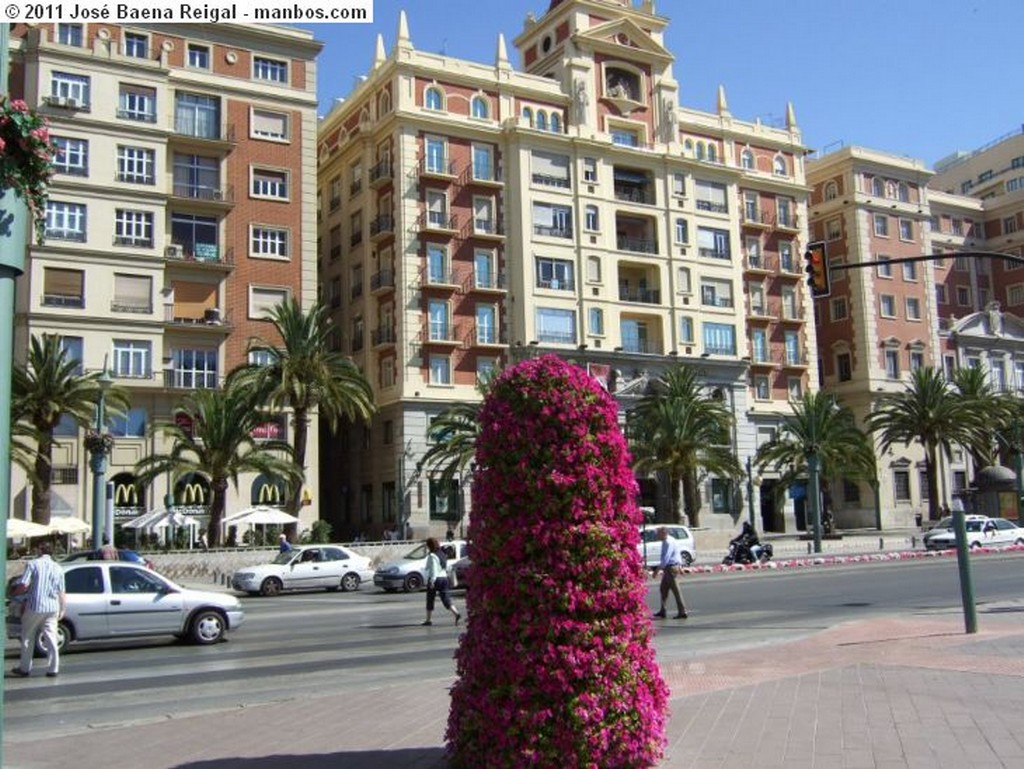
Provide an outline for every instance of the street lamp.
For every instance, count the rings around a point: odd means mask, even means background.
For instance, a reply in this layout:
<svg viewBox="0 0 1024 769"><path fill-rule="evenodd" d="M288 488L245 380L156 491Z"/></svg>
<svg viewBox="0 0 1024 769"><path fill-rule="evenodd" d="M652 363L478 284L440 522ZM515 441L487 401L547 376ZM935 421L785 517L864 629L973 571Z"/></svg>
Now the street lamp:
<svg viewBox="0 0 1024 769"><path fill-rule="evenodd" d="M751 458L749 455L746 460L747 487L748 514L750 526L756 529L755 520L754 493L754 487L760 487L762 481L761 477L753 475Z"/></svg>
<svg viewBox="0 0 1024 769"><path fill-rule="evenodd" d="M107 369L107 361L105 357L103 370L95 381L99 391L97 403L95 430L86 433L86 448L90 453L90 468L93 474L93 503L92 508L93 548L101 547L105 516L105 487L104 478L107 467L107 456L112 448L113 440L109 433L105 433L105 401L106 393L114 382Z"/></svg>

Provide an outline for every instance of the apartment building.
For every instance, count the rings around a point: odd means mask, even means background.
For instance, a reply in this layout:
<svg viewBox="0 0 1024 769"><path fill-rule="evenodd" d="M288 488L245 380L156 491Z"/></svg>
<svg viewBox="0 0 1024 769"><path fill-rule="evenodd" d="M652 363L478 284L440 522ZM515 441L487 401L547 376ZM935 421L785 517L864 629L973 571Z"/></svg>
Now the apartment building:
<svg viewBox="0 0 1024 769"><path fill-rule="evenodd" d="M811 188L810 237L826 241L832 272L832 296L814 302L822 387L833 392L863 420L879 395L901 391L912 371L923 366L939 368L950 378L959 366L984 366L997 390L1024 389L1024 321L1011 310L1023 300L1022 265L972 253L989 250L1021 256L1024 242L1015 232L1024 210L1022 182L1014 182L1014 158L1024 168L1024 136L1012 135L979 150L940 162L934 172L918 160L860 147L848 147L807 161L807 181ZM832 494L839 526L870 526L880 519L883 526L914 525L916 515L927 515L928 497L923 451L916 445L879 452L879 488L839 480ZM942 504L949 504L956 493L967 487L976 471L965 452L957 449L950 460L941 457L939 492ZM887 260L936 254L935 260L885 265ZM883 262L874 266L856 267L863 262Z"/></svg>
<svg viewBox="0 0 1024 769"><path fill-rule="evenodd" d="M58 153L46 216L46 242L31 246L25 275L18 281L15 346L24 355L29 335L57 334L85 372L107 368L116 383L130 392L132 411L107 425L116 439L106 478L114 483L115 524L162 505L170 494L176 507L203 518L210 498L209 479L198 476L140 486L132 473L137 460L168 448L147 429L168 418L187 391L221 387L227 371L244 362L250 337L273 339L266 309L291 296L309 305L315 297L316 60L320 45L304 30L258 25L181 25L49 24L14 28L11 90L48 118ZM81 432L70 422L59 427L53 467L53 514L91 518L90 477ZM278 479L250 476L228 491L227 510L257 502L274 503L281 497ZM29 507L29 485L16 474L11 489L18 514ZM284 416L261 429L261 437L288 438L290 427ZM316 430L309 448L308 489L318 489ZM303 528L320 516L316 496L310 495L311 504L302 511Z"/></svg>
<svg viewBox="0 0 1024 769"><path fill-rule="evenodd" d="M624 0L555 0L539 19L530 14L514 43L520 68L513 67L503 35L497 37L494 62L478 63L417 50L404 11L390 53L379 36L365 79L321 121L319 136L319 263L321 288L337 325L336 346L357 360L373 385L380 411L372 424L325 448L324 478L338 479L320 490L338 531L372 535L402 519L419 534L464 524L473 506L467 477L445 485L421 468L430 422L452 403L479 400L478 381L487 373L522 357L554 352L584 367L628 409L662 370L679 362L697 367L709 391L727 402L738 420L731 441L742 461L773 435L791 399L816 384L816 345L800 255L807 241L803 146L792 106L783 126L733 118L722 88L713 113L681 107L673 54L663 46L668 19L656 14L652 3L633 4ZM744 485L710 477L702 488L702 525L729 530L747 513ZM759 527L782 531L802 524L801 503L781 498L771 477L760 479ZM643 503L667 507L653 479L641 478Z"/></svg>

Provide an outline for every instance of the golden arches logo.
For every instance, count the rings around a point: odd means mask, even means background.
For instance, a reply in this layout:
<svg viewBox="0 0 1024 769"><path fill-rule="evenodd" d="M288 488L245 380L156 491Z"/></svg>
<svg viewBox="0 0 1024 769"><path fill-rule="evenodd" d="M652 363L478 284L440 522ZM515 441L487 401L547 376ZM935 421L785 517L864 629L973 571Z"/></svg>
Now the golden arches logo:
<svg viewBox="0 0 1024 769"><path fill-rule="evenodd" d="M257 496L258 504L280 504L282 495L280 487L274 484L268 483L264 483L260 488Z"/></svg>
<svg viewBox="0 0 1024 769"><path fill-rule="evenodd" d="M205 489L202 483L194 482L193 483L185 484L181 487L180 496L181 502L186 505L204 505L206 501L205 498Z"/></svg>
<svg viewBox="0 0 1024 769"><path fill-rule="evenodd" d="M137 487L132 483L122 483L115 486L114 497L114 502L115 506L129 506L131 507L139 505L139 496Z"/></svg>

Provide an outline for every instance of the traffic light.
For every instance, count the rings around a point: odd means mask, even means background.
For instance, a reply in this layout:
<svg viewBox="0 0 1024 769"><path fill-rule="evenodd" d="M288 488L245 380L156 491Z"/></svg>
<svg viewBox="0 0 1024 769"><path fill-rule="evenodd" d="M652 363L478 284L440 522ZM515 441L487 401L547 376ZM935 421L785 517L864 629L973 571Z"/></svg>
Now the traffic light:
<svg viewBox="0 0 1024 769"><path fill-rule="evenodd" d="M830 293L830 280L829 267L826 250L826 244L823 240L808 244L805 254L805 270L808 276L807 281L812 297L816 298L827 297Z"/></svg>

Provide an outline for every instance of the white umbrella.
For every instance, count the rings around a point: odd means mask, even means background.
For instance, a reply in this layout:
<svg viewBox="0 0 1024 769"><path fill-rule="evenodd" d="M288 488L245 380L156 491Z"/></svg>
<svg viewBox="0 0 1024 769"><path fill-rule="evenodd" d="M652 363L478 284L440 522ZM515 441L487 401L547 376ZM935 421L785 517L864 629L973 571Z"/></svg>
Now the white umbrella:
<svg viewBox="0 0 1024 769"><path fill-rule="evenodd" d="M152 528L167 515L171 514L170 511L159 509L161 510L151 510L123 524L123 528L134 529L139 529Z"/></svg>
<svg viewBox="0 0 1024 769"><path fill-rule="evenodd" d="M49 527L38 524L34 522L16 518L8 518L6 532L8 538L17 538L36 537L49 535L52 531Z"/></svg>
<svg viewBox="0 0 1024 769"><path fill-rule="evenodd" d="M225 516L222 520L222 524L236 525L241 519L253 515L266 516L271 517L282 512L277 508L264 505L258 505L243 509ZM246 520L245 523L262 523L265 521L254 521ZM287 523L297 522L298 518ZM271 521L271 523L278 523L278 521Z"/></svg>
<svg viewBox="0 0 1024 769"><path fill-rule="evenodd" d="M254 508L241 514L231 516L226 522L230 525L282 525L300 523L299 518L276 508L266 507L262 508Z"/></svg>
<svg viewBox="0 0 1024 769"><path fill-rule="evenodd" d="M81 519L68 516L60 516L51 519L50 530L55 533L68 534L86 533L91 531L91 526Z"/></svg>
<svg viewBox="0 0 1024 769"><path fill-rule="evenodd" d="M196 527L200 526L199 520L194 517L178 512L171 512L156 521L150 526L154 529L160 529L172 526L177 527Z"/></svg>

